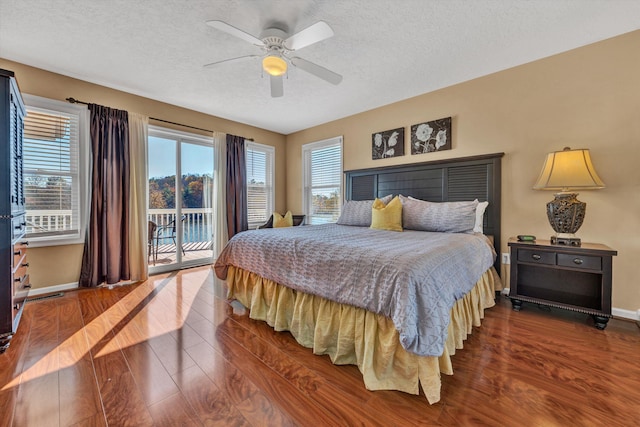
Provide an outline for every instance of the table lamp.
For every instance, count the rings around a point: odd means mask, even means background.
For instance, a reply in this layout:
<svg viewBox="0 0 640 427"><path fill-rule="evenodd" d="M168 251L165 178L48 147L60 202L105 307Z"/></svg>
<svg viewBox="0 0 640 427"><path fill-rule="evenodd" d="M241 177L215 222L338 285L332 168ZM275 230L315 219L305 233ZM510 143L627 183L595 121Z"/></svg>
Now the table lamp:
<svg viewBox="0 0 640 427"><path fill-rule="evenodd" d="M559 190L554 199L547 204L547 215L552 228L557 233L550 239L552 244L576 246L581 246L581 240L574 236L583 223L586 207L586 203L577 200L578 193L574 190L599 189L606 187L597 174L591 160L589 149L572 149L565 147L562 151L558 151L547 154L544 165L536 183L533 188L540 190Z"/></svg>

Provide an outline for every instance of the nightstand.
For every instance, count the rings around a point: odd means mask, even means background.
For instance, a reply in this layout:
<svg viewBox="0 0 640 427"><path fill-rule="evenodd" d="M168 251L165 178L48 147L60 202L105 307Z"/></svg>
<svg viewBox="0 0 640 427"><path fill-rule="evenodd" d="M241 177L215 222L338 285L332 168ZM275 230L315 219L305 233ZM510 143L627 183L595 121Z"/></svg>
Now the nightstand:
<svg viewBox="0 0 640 427"><path fill-rule="evenodd" d="M612 258L618 252L602 244L583 243L580 247L553 245L547 240L538 240L534 242L521 242L512 237L508 242L511 258L510 297L514 311L520 311L523 301L590 314L594 319L596 328L604 330L611 315L612 271Z"/></svg>

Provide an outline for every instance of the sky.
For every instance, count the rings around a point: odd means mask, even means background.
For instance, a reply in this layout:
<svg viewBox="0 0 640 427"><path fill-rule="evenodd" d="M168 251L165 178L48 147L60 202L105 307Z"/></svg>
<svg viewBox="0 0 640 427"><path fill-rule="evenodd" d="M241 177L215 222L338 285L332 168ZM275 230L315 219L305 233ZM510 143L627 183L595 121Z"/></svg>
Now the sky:
<svg viewBox="0 0 640 427"><path fill-rule="evenodd" d="M148 143L148 155L149 177L162 177L174 175L176 172L176 141L171 139L161 138L149 136ZM182 175L189 174L207 174L212 175L213 171L213 147L187 143L182 143L182 171Z"/></svg>

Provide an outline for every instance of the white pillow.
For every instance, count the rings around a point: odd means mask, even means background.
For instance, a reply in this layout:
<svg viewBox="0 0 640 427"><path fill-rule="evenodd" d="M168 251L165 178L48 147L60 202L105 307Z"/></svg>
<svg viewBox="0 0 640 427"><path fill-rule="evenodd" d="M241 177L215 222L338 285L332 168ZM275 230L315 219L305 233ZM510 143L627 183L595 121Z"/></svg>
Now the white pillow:
<svg viewBox="0 0 640 427"><path fill-rule="evenodd" d="M483 216L486 209L489 203L490 202L487 201L483 202L479 202L476 208L476 216L475 225L473 229L474 232L483 233Z"/></svg>

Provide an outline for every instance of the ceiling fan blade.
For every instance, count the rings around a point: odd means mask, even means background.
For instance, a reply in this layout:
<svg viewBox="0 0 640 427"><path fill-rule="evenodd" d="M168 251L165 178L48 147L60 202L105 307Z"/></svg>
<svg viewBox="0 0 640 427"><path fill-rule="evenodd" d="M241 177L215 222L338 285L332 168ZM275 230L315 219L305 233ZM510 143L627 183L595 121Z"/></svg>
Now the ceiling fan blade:
<svg viewBox="0 0 640 427"><path fill-rule="evenodd" d="M335 85L338 85L342 80L342 76L336 73L316 64L298 57L294 57L289 61L295 66L326 81Z"/></svg>
<svg viewBox="0 0 640 427"><path fill-rule="evenodd" d="M218 20L211 20L206 22L206 24L212 27L227 33L255 45L264 46L264 42L256 37L225 22Z"/></svg>
<svg viewBox="0 0 640 427"><path fill-rule="evenodd" d="M246 55L244 56L236 57L214 62L212 63L206 64L202 67L205 68L211 68L220 64L228 62L238 62L249 59L256 58L260 58L260 55Z"/></svg>
<svg viewBox="0 0 640 427"><path fill-rule="evenodd" d="M278 76L270 76L271 97L282 97L283 95L283 79L282 75Z"/></svg>
<svg viewBox="0 0 640 427"><path fill-rule="evenodd" d="M334 33L330 26L325 21L320 21L287 38L284 42L285 47L290 50L297 50L326 39L332 37Z"/></svg>

